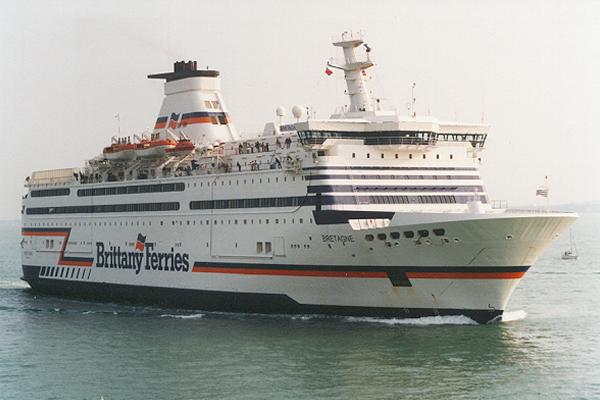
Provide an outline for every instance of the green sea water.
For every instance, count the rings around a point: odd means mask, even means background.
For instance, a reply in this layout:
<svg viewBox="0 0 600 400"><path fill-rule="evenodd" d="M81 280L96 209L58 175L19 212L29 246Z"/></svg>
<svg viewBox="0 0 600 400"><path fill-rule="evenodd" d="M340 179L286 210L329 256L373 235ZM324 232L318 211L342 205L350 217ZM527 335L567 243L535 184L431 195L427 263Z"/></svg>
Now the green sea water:
<svg viewBox="0 0 600 400"><path fill-rule="evenodd" d="M68 300L31 292L20 279L19 223L0 224L0 399L316 399L600 399L600 213L583 213L573 229L580 255L578 261L562 261L559 253L568 246L568 234L560 238L527 274L514 293L505 322L477 326L465 317L437 317L408 320L309 316L263 316L205 312Z"/></svg>

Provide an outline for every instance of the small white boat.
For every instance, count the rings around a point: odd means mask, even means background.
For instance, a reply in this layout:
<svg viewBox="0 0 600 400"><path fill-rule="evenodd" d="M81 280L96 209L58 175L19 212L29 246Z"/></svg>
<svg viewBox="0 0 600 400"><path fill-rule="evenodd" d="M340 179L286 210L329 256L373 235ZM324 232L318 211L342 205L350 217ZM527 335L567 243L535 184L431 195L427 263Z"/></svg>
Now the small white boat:
<svg viewBox="0 0 600 400"><path fill-rule="evenodd" d="M561 256L561 259L566 260L574 260L578 259L578 255L576 247L574 244L572 235L572 231L570 231L570 249L564 251Z"/></svg>

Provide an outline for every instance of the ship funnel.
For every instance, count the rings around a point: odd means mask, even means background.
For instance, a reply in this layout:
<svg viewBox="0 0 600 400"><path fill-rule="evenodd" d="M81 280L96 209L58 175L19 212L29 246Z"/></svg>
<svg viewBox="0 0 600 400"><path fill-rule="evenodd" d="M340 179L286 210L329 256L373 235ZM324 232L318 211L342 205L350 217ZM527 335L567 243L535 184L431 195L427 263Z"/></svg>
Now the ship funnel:
<svg viewBox="0 0 600 400"><path fill-rule="evenodd" d="M219 71L209 69L201 70L197 69L197 61L176 61L173 67L173 72L148 75L148 79L165 79L164 92L165 96L154 127L154 133L164 133L167 127L177 133L182 133L196 144L210 144L216 141L227 141L238 140L239 136L230 118L221 93Z"/></svg>

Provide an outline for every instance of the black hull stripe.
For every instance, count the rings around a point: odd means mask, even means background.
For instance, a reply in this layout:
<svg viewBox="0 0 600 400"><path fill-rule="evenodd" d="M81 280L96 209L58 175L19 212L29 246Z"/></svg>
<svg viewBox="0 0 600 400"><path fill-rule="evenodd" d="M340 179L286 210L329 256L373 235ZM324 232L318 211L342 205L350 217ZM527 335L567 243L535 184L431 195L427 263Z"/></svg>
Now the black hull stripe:
<svg viewBox="0 0 600 400"><path fill-rule="evenodd" d="M204 262L195 261L193 267L199 267L208 265L212 267L249 269L257 269L255 268L278 270L283 269L314 271L327 271L380 272L426 272L449 273L487 273L491 274L498 273L523 272L527 272L530 266L504 266L500 267L478 266L459 266L455 267L441 266L419 267L421 266L385 266L363 265L356 266L348 265L316 265L294 264L279 264L235 263Z"/></svg>
<svg viewBox="0 0 600 400"><path fill-rule="evenodd" d="M380 179L387 180L479 180L481 176L475 175L402 175L394 174L380 175L382 174L374 175L358 175L336 174L321 174L317 175L306 175L304 180L382 180Z"/></svg>
<svg viewBox="0 0 600 400"><path fill-rule="evenodd" d="M301 304L283 294L265 294L181 289L72 281L56 279L32 279L27 281L36 292L83 299L140 304L148 304L181 309L262 314L313 314L394 318L416 318L432 316L464 315L479 323L485 323L496 319L503 314L503 310L494 310L411 308L330 306Z"/></svg>
<svg viewBox="0 0 600 400"><path fill-rule="evenodd" d="M478 171L478 168L468 167L400 167L378 166L313 166L302 168L306 171L311 170L376 170L401 170L414 171L425 170L448 171Z"/></svg>
<svg viewBox="0 0 600 400"><path fill-rule="evenodd" d="M339 224L347 223L351 219L393 219L394 212L363 211L338 210L317 210L312 212L316 225Z"/></svg>
<svg viewBox="0 0 600 400"><path fill-rule="evenodd" d="M471 185L467 186L434 186L430 185L424 186L377 186L355 185L314 185L308 187L308 193L352 192L437 192L435 193L444 192L444 193L451 192L476 192L480 194L484 193L484 187L480 185L476 186Z"/></svg>

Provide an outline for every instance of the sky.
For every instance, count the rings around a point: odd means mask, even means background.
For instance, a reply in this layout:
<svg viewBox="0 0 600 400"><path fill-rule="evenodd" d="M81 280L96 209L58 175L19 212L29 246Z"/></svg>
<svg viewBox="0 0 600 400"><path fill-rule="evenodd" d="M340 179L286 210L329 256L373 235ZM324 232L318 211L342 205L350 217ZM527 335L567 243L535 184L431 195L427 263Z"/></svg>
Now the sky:
<svg viewBox="0 0 600 400"><path fill-rule="evenodd" d="M347 102L343 93L345 85L339 72L328 77L324 72L327 59L342 56L331 44L331 38L346 30L363 30L376 66L371 69L373 93L404 113L415 81L416 114L430 115L446 121L483 122L492 125L483 155L482 174L490 197L514 205L536 204L535 189L548 175L551 204L600 201L600 168L596 162L600 148L600 133L596 125L600 99L600 1L311 1L20 1L0 0L0 117L2 122L0 155L3 189L0 195L0 219L19 219L24 178L36 170L83 166L84 160L96 156L117 131L116 113L120 115L122 133L132 135L153 127L163 96L163 81L146 79L146 74L171 71L174 60L198 60L199 65L221 70L223 96L237 129L244 134L262 131L263 124L274 119L276 106L308 105L322 119Z"/></svg>

